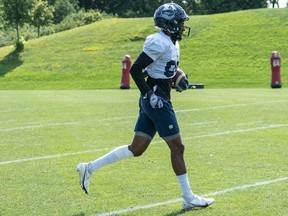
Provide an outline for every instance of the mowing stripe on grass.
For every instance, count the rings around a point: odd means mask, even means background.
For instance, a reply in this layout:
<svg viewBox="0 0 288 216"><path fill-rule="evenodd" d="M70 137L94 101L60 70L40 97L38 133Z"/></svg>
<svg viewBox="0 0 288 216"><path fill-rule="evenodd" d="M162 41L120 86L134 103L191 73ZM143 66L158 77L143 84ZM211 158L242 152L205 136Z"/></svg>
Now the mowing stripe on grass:
<svg viewBox="0 0 288 216"><path fill-rule="evenodd" d="M252 183L254 184L249 184L238 186L233 187L224 189L206 194L202 195L203 197L219 195L220 194L224 194L230 192L232 192L238 190L243 190L248 188L266 185L280 182L288 180L288 177L282 177L284 178L279 178L277 179L260 182ZM151 208L174 203L180 202L183 200L180 198L176 199L175 199L163 202L150 204L142 206L137 206L125 209L117 210L109 212L98 214L93 215L95 216L103 216L114 215L118 214L127 213L143 209L149 209Z"/></svg>
<svg viewBox="0 0 288 216"><path fill-rule="evenodd" d="M225 135L235 133L241 133L259 130L270 129L272 129L282 127L288 127L288 124L274 124L276 125L271 125L260 127L245 129L244 130L242 129L237 130L227 131L211 134L202 135L190 137L182 138L182 140L198 139L199 138L209 137ZM62 154L46 156L30 158L18 159L19 160L4 161L0 162L0 165L15 163L20 163L30 161L45 159L57 158L62 157L74 155L89 153L91 153L108 150L115 148L116 147L110 147L112 148L108 148L93 150L89 150L85 151L77 152ZM161 141L157 141L150 143L152 144L156 144L164 142L162 140Z"/></svg>

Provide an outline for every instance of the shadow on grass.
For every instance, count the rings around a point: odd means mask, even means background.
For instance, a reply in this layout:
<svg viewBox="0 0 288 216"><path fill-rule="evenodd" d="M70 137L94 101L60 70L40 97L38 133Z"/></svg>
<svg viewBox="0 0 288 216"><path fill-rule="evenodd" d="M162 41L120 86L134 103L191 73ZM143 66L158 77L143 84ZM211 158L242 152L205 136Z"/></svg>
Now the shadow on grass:
<svg viewBox="0 0 288 216"><path fill-rule="evenodd" d="M86 214L82 212L81 212L77 214L72 215L75 216L85 216Z"/></svg>
<svg viewBox="0 0 288 216"><path fill-rule="evenodd" d="M0 61L0 77L3 77L8 73L12 71L16 68L20 66L23 62L20 58L20 52L14 50L6 56Z"/></svg>
<svg viewBox="0 0 288 216"><path fill-rule="evenodd" d="M174 212L163 215L165 216L175 216L180 215L185 213L186 211L182 209L183 210L181 210Z"/></svg>
<svg viewBox="0 0 288 216"><path fill-rule="evenodd" d="M203 210L206 208L193 208L195 209L186 210L182 209L178 211L173 212L163 215L166 216L177 216L188 212L192 212L190 213Z"/></svg>

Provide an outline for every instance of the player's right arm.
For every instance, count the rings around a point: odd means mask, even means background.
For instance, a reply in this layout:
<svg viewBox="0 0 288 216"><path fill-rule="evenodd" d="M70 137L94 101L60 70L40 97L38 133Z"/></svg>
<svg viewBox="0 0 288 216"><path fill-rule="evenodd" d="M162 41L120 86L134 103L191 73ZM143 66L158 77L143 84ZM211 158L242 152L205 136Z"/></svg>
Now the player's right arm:
<svg viewBox="0 0 288 216"><path fill-rule="evenodd" d="M145 68L153 62L153 59L149 57L146 53L142 51L132 66L130 70L130 73L133 79L137 86L140 91L143 98L148 100L152 108L161 108L163 107L163 103L161 99L161 98L154 94L154 93L149 87L146 82L142 71Z"/></svg>
<svg viewBox="0 0 288 216"><path fill-rule="evenodd" d="M145 68L153 62L153 58L152 60L146 53L142 51L132 66L130 70L130 73L133 79L141 93L142 96L144 96L149 92L151 91L145 80L143 73L143 69Z"/></svg>

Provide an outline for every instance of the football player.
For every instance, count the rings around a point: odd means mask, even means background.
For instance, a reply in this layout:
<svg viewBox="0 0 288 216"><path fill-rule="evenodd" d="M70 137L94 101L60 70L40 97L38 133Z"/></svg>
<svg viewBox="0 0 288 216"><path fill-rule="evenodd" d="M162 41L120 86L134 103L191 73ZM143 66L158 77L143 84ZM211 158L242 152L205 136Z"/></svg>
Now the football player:
<svg viewBox="0 0 288 216"><path fill-rule="evenodd" d="M177 4L173 3L168 3L161 6L155 11L154 18L155 27L159 27L160 31L147 37L142 51L132 66L130 72L132 77L141 93L139 101L140 110L138 119L134 130L135 134L131 144L118 147L107 154L89 163L80 163L77 167L77 171L80 176L80 184L85 193L88 193L88 188L91 176L95 171L104 166L127 158L141 156L148 147L157 131L159 135L165 141L170 149L172 166L182 191L183 203L183 209L190 209L196 207L206 207L214 202L214 198L204 198L194 194L191 190L183 155L184 151L184 146L181 139L178 123L170 99L170 95L172 80L176 73L178 68L180 53L179 42L184 36L189 36L190 28L183 24L189 19L183 8ZM177 91L182 91L187 89L189 85L188 79L184 77L175 87Z"/></svg>

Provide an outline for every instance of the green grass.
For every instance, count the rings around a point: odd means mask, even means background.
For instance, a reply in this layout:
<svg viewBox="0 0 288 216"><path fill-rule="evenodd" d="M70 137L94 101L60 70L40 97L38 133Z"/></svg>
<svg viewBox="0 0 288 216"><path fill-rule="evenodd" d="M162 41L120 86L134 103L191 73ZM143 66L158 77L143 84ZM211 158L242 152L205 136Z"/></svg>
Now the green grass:
<svg viewBox="0 0 288 216"><path fill-rule="evenodd" d="M48 90L59 89L119 89L122 71L122 59L125 54L130 54L133 62L142 49L146 36L158 30L153 27L153 18L126 19L108 19L86 26L30 41L25 44L25 51L17 55L11 54L13 47L0 48L0 89L44 89ZM258 88L269 87L271 79L270 58L271 51L278 50L282 56L282 63L281 74L284 85L288 77L287 60L288 46L287 42L288 28L288 9L258 9L229 13L205 16L192 16L187 23L192 28L190 37L181 41L181 59L180 66L190 77L191 82L200 82L205 84L207 88ZM132 81L132 88L136 87Z"/></svg>
<svg viewBox="0 0 288 216"><path fill-rule="evenodd" d="M121 63L123 55L130 54L133 62L141 50L146 36L157 31L153 26L152 18L130 19L108 19L90 25L34 40L28 41L25 45L25 51L19 54L13 53L13 47L0 47L0 142L1 150L0 201L0 215L92 215L140 206L145 208L123 214L126 215L264 215L283 215L288 211L287 198L288 157L287 136L287 88L279 89L270 89L270 53L274 50L280 51L282 58L281 74L284 85L287 78L287 54L288 16L287 9L261 9L206 16L192 16L188 24L192 28L191 37L181 40L181 67L189 75L191 82L203 82L206 89L172 94L173 100L185 146L185 156L192 188L194 192L201 195L212 193L217 202L207 209L183 212L179 201L153 207L149 205L180 199L180 190L170 164L169 150L165 143L157 136L148 150L142 157L124 161L105 167L93 175L90 189L91 193L88 197L81 191L74 166L80 162L94 160L117 146L128 144L133 136L133 130L138 111L137 102L139 94L138 90L118 91L121 78ZM278 182L235 190L235 187L273 180L287 178ZM231 188L233 191L217 194L217 192ZM131 88L136 88L132 81Z"/></svg>
<svg viewBox="0 0 288 216"><path fill-rule="evenodd" d="M173 202L169 204L149 207L152 204L165 202L180 198L180 190L170 164L169 150L165 143L157 136L145 154L138 158L134 158L104 167L93 175L90 187L90 195L85 195L80 188L75 167L79 162L94 160L116 147L130 142L133 136L133 129L138 113L137 101L139 95L138 90L121 91L117 90L82 90L10 91L0 91L0 140L1 150L0 201L0 215L10 216L15 215L92 215L139 206L147 206L146 208L122 214L123 215L189 215L284 215L288 212L287 197L288 158L287 117L288 110L287 89L215 89L191 90L181 93L172 92L173 103L179 122L185 147L185 156L192 188L196 194L209 194L229 188L283 178L287 179L274 183L235 190L213 196L216 200L215 204L205 209L185 212L181 211L181 202Z"/></svg>

